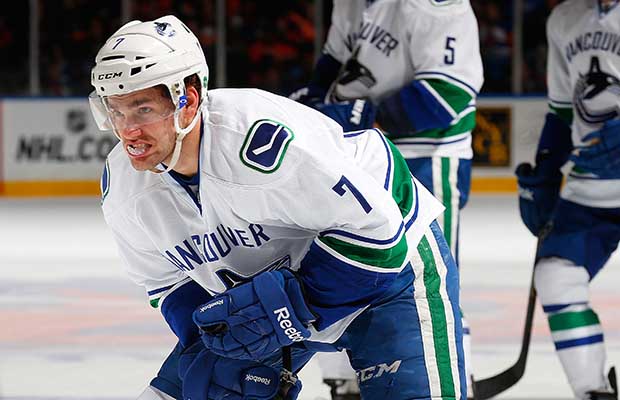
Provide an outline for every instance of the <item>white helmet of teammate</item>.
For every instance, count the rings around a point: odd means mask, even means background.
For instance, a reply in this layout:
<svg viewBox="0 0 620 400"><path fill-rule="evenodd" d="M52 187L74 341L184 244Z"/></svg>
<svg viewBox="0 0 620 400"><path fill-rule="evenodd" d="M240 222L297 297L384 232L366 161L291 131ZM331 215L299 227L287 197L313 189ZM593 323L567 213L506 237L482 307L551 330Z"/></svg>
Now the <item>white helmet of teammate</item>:
<svg viewBox="0 0 620 400"><path fill-rule="evenodd" d="M599 8L602 13L605 13L609 11L618 4L618 0L599 0Z"/></svg>
<svg viewBox="0 0 620 400"><path fill-rule="evenodd" d="M107 106L107 97L127 94L159 85L164 85L170 94L172 101L167 114L154 116L140 123L145 124L173 116L176 133L176 142L171 161L166 171L171 170L179 159L182 140L194 127L204 110L209 72L202 48L197 38L184 23L174 16L168 15L152 21L130 21L112 35L98 52L91 76L91 82L95 89L89 97L91 110L100 130L113 130L118 137L118 129L132 125L121 125ZM180 112L186 103L186 88L183 79L196 73L201 83L201 96L198 111L187 127L181 127L179 120Z"/></svg>

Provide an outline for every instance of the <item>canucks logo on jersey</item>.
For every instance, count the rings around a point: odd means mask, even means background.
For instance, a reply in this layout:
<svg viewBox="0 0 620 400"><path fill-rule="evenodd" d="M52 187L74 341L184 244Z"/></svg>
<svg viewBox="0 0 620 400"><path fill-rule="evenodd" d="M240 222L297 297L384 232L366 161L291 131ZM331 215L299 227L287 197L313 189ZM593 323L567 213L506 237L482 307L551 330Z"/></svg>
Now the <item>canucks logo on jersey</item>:
<svg viewBox="0 0 620 400"><path fill-rule="evenodd" d="M255 122L248 132L242 148L240 152L240 157L243 163L251 168L264 173L271 173L278 169L281 164L289 144L294 138L293 132L286 126L278 122L266 119L262 119Z"/></svg>
<svg viewBox="0 0 620 400"><path fill-rule="evenodd" d="M593 55L588 72L580 76L575 85L573 96L573 102L580 118L584 121L591 124L601 123L619 116L620 96L620 80L616 77L603 71L600 66L599 58Z"/></svg>

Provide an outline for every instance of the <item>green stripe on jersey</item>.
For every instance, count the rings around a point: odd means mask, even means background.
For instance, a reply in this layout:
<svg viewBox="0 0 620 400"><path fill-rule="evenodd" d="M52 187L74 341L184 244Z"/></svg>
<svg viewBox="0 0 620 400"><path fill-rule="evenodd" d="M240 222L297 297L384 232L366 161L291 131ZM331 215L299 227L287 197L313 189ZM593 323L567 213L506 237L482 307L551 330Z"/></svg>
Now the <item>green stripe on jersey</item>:
<svg viewBox="0 0 620 400"><path fill-rule="evenodd" d="M549 103L549 107L551 111L555 114L568 125L571 126L573 118L573 111L572 107L556 107L550 104Z"/></svg>
<svg viewBox="0 0 620 400"><path fill-rule="evenodd" d="M599 318L593 310L589 309L588 310L577 312L569 312L556 314L549 317L549 323L551 331L555 331L571 329L594 325L600 324Z"/></svg>
<svg viewBox="0 0 620 400"><path fill-rule="evenodd" d="M444 214L444 220L443 229L444 235L450 248L453 240L452 235L452 206L451 208L452 200L452 188L450 184L450 159L446 157L441 157L441 171L442 193L442 198L441 200L445 207Z"/></svg>
<svg viewBox="0 0 620 400"><path fill-rule="evenodd" d="M347 258L369 266L384 268L399 268L404 264L408 249L406 237L404 233L398 243L389 248L379 249L360 246L331 237L320 237L319 240L336 252ZM410 213L414 204L414 193L413 182L410 171L405 160L394 144L387 140L388 145L392 156L393 164L393 169L392 180L390 184L392 197L397 204L403 218Z"/></svg>
<svg viewBox="0 0 620 400"><path fill-rule="evenodd" d="M158 308L159 304L160 298L156 298L149 301L150 304L152 308Z"/></svg>
<svg viewBox="0 0 620 400"><path fill-rule="evenodd" d="M443 98L457 114L465 109L469 104L472 98L472 96L462 89L446 81L437 79L422 79L426 82Z"/></svg>
<svg viewBox="0 0 620 400"><path fill-rule="evenodd" d="M394 144L390 141L386 140L390 148L393 157L393 176L391 184L392 190L392 197L398 205L403 218L409 214L414 203L413 181L412 180L411 173L405 160Z"/></svg>
<svg viewBox="0 0 620 400"><path fill-rule="evenodd" d="M476 114L473 108L472 111L466 114L460 118L460 120L446 129L439 129L441 128L427 130L419 132L411 137L417 137L438 139L445 138L453 136L472 131L474 129L476 122L475 114Z"/></svg>
<svg viewBox="0 0 620 400"><path fill-rule="evenodd" d="M445 307L440 293L441 281L441 277L438 272L433 252L426 236L423 236L417 248L424 265L424 274L423 279L426 290L426 295L431 315L433 336L436 360L439 374L441 393L441 398L455 397L454 384L451 367L452 363L450 358L448 338L449 334L447 324Z"/></svg>
<svg viewBox="0 0 620 400"><path fill-rule="evenodd" d="M404 233L399 241L393 247L382 249L372 248L360 246L337 239L333 237L319 237L320 241L338 253L347 258L366 265L376 267L389 269L394 268L400 268L404 264L408 249L406 237Z"/></svg>

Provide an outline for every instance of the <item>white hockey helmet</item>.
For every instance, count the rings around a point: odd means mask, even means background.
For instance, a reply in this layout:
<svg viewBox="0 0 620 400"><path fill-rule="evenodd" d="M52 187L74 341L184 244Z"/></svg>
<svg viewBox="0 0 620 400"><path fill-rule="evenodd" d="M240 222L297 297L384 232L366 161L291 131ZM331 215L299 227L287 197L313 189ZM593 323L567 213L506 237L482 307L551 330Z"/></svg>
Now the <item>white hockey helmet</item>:
<svg viewBox="0 0 620 400"><path fill-rule="evenodd" d="M203 111L203 105L207 95L207 87L209 72L202 48L197 38L184 23L174 16L168 15L152 21L131 21L124 25L110 37L98 52L91 76L91 82L95 90L89 97L92 112L95 120L101 130L114 130L118 137L117 127L105 100L110 96L120 96L140 90L162 85L166 87L172 100L171 112L167 115L160 115L161 119L174 114L174 125L177 135L172 160L166 171L172 169L178 160L183 139L194 127ZM179 121L180 111L186 103L186 89L183 79L196 73L201 83L201 95L198 111L188 126L181 127Z"/></svg>

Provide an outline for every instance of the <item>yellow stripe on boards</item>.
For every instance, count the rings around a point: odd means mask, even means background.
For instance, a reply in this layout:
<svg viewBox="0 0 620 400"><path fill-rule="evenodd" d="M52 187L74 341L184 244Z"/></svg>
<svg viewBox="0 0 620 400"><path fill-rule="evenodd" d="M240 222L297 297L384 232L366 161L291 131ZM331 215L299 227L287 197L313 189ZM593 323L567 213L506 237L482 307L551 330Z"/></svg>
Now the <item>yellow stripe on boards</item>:
<svg viewBox="0 0 620 400"><path fill-rule="evenodd" d="M0 196L11 197L40 197L51 196L55 197L70 196L100 196L100 187L98 181L9 181L0 183Z"/></svg>
<svg viewBox="0 0 620 400"><path fill-rule="evenodd" d="M517 184L516 177L479 177L473 176L471 184L471 193L517 193Z"/></svg>
<svg viewBox="0 0 620 400"><path fill-rule="evenodd" d="M100 196L100 185L99 181L7 181L5 182L0 182L0 196L11 197L37 197L52 196L56 197L69 196ZM472 176L471 193L517 193L517 188L516 177L480 177Z"/></svg>

